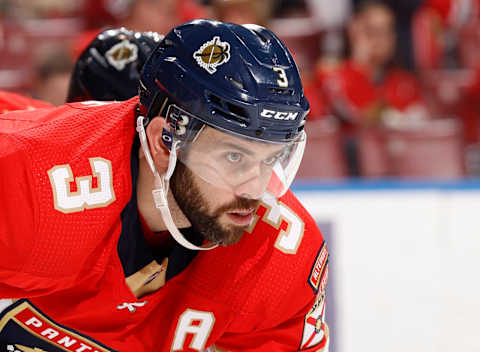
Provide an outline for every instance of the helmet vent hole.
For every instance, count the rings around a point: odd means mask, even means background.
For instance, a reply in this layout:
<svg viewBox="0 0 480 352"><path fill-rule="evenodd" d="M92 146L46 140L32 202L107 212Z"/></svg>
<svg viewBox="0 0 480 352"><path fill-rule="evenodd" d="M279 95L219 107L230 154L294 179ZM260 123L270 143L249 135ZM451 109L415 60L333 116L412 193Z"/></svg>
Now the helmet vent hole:
<svg viewBox="0 0 480 352"><path fill-rule="evenodd" d="M248 115L246 111L243 107L239 106L223 100L223 99L213 94L209 94L209 100L213 103L214 107L212 111L216 114L219 114L224 117L230 120L234 120L242 123L242 125L245 125L248 119Z"/></svg>
<svg viewBox="0 0 480 352"><path fill-rule="evenodd" d="M273 87L269 88L270 93L274 94L283 95L293 95L293 89L285 88L284 88Z"/></svg>
<svg viewBox="0 0 480 352"><path fill-rule="evenodd" d="M212 111L213 115L219 115L230 122L240 127L244 128L248 127L248 125L247 121L243 118L238 117L232 114L225 113L225 112L219 109L215 108Z"/></svg>
<svg viewBox="0 0 480 352"><path fill-rule="evenodd" d="M227 103L227 106L230 111L231 112L236 115L246 118L248 116L243 108L230 103Z"/></svg>
<svg viewBox="0 0 480 352"><path fill-rule="evenodd" d="M217 105L221 105L221 99L218 97L212 94L211 95L210 93L209 98L213 103Z"/></svg>

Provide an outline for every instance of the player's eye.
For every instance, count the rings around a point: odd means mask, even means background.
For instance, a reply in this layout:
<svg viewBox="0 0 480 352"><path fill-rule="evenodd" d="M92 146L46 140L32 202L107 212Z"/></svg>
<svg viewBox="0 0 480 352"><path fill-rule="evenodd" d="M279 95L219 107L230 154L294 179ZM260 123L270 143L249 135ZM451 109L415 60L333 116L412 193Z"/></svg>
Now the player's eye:
<svg viewBox="0 0 480 352"><path fill-rule="evenodd" d="M280 160L281 161L285 158L287 151L288 153L287 149L284 149L278 153L267 158L263 160L263 163L266 165L271 165Z"/></svg>
<svg viewBox="0 0 480 352"><path fill-rule="evenodd" d="M263 163L267 165L271 165L275 163L278 159L279 155L274 155L276 156L272 156L267 158L263 160Z"/></svg>
<svg viewBox="0 0 480 352"><path fill-rule="evenodd" d="M241 153L235 152L230 152L226 154L226 158L229 162L234 163L238 163L242 160L242 156Z"/></svg>

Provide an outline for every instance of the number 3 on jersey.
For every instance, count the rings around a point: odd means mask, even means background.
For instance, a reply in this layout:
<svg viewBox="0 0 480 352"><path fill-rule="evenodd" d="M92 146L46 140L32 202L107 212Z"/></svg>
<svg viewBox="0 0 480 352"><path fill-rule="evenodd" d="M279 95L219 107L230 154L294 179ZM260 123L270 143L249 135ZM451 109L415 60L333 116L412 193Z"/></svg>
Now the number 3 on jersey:
<svg viewBox="0 0 480 352"><path fill-rule="evenodd" d="M112 203L116 199L113 188L112 169L111 162L107 159L96 157L98 158L89 158L89 160L93 176L74 177L70 165L60 165L52 167L48 172L49 177L53 192L54 208L60 212L67 213L79 212L87 209L105 207ZM76 192L71 192L70 187L70 182L75 182L77 190ZM92 183L92 177L97 177L97 187L93 188Z"/></svg>
<svg viewBox="0 0 480 352"><path fill-rule="evenodd" d="M275 247L282 252L286 254L296 254L304 234L304 222L296 215L297 214L284 204L272 197L264 197L262 200L261 206L265 207L266 211L262 218L263 221L269 224L278 230L284 220L287 224L287 229L281 229L275 243ZM256 220L248 232L252 231L256 223Z"/></svg>

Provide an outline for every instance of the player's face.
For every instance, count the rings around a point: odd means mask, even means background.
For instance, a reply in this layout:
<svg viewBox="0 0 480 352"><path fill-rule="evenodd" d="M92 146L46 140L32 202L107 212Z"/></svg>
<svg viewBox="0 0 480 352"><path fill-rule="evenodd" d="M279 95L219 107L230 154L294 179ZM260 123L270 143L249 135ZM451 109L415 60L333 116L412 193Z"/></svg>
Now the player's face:
<svg viewBox="0 0 480 352"><path fill-rule="evenodd" d="M245 230L250 224L253 219L254 213L259 204L259 200L237 197L233 193L212 185L196 175L191 171L182 162L177 163L177 164L170 183L171 190L179 206L197 231L203 234L204 238L212 242L224 245L229 245L237 243L241 238Z"/></svg>
<svg viewBox="0 0 480 352"><path fill-rule="evenodd" d="M283 172L281 163L294 148L293 144L278 144L244 138L209 127L205 125L192 141L182 141L176 152L178 160L171 181L171 189L178 204L185 215L196 229L203 234L207 240L224 245L229 245L238 242L251 223L260 199L268 189L270 193L275 194L272 180L279 180L277 172Z"/></svg>
<svg viewBox="0 0 480 352"><path fill-rule="evenodd" d="M220 131L204 125L203 130L197 135L196 139L187 146L179 149L177 153L179 158L171 182L171 188L174 196L181 209L196 229L203 234L207 240L225 245L229 245L238 242L246 229L251 223L260 199L265 192L272 176L274 165L284 153L286 147L282 145L249 140Z"/></svg>

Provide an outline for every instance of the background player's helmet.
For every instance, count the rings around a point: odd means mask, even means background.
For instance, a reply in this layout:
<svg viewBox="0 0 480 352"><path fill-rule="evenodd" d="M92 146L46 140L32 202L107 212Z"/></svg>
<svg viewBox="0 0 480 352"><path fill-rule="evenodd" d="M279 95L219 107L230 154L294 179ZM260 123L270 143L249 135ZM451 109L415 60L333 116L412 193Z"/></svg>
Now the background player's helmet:
<svg viewBox="0 0 480 352"><path fill-rule="evenodd" d="M67 102L90 100L126 100L138 94L138 84L141 68L150 54L163 37L155 32L136 32L121 28L104 30L94 39L82 53L76 62L71 78Z"/></svg>
<svg viewBox="0 0 480 352"><path fill-rule="evenodd" d="M305 96L296 64L286 46L268 29L255 25L240 25L208 20L195 20L179 26L170 31L147 61L142 72L140 86L140 100L142 113L149 119L159 115L166 117L169 135L163 138L170 149L170 140L177 140L184 144L193 143L199 131L206 125L236 136L263 143L292 144L281 156L281 165L273 169L283 185L277 195L283 194L293 179L303 154L304 142L299 149L296 142L304 138L304 128L305 118L309 110L309 104ZM185 164L185 159L179 158Z"/></svg>

